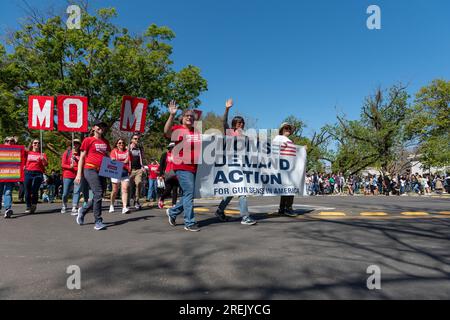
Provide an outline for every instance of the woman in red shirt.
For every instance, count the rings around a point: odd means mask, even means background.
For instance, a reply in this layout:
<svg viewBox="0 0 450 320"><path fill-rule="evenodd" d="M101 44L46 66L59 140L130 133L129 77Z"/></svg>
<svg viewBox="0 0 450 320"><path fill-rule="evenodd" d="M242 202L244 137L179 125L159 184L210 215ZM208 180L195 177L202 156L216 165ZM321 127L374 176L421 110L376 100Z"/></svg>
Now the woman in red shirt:
<svg viewBox="0 0 450 320"><path fill-rule="evenodd" d="M170 114L164 128L164 135L176 143L173 153L174 160L173 169L175 172L182 190L183 190L183 195L178 204L166 211L168 216L170 225L175 226L176 217L184 212L185 230L196 232L200 231L196 223L193 207L193 203L195 182L195 175L197 171L197 165L201 147L201 134L194 129L195 112L192 110L185 110L182 115L181 120L181 125L172 125L178 109L174 100L169 103L169 110Z"/></svg>
<svg viewBox="0 0 450 320"><path fill-rule="evenodd" d="M80 190L81 184L74 183L77 173L78 168L78 164L80 157L80 150L81 142L78 138L73 140L74 150L70 147L64 152L61 159L61 163L63 175L63 193L62 200L63 204L62 206L61 213L66 213L67 206L67 202L70 190L73 185L72 211L72 215L76 215L80 196Z"/></svg>
<svg viewBox="0 0 450 320"><path fill-rule="evenodd" d="M26 153L25 176L25 182L24 180L25 189L26 209L25 213L29 213L34 214L36 210L38 201L39 195L38 196L39 189L43 181L43 175L45 171L45 168L48 164L48 162L46 154L40 152L40 141L35 138L29 146L28 150Z"/></svg>
<svg viewBox="0 0 450 320"><path fill-rule="evenodd" d="M115 144L115 148L111 151L111 159L119 161L124 163L122 177L120 180L112 178L111 180L112 184L111 203L109 212L112 213L114 212L114 205L117 194L118 193L119 183L121 184L122 206L123 204L122 214L126 214L130 211L127 207L128 198L128 194L130 166L130 161L131 157L130 153L126 147L125 139L118 139Z"/></svg>
<svg viewBox="0 0 450 320"><path fill-rule="evenodd" d="M75 179L75 183L80 183L83 175L93 193L93 201L88 203L87 207L80 207L78 211L77 222L80 226L84 224L84 218L87 212L93 207L95 219L94 230L103 230L107 226L103 224L102 213L102 202L104 179L98 175L101 165L104 156L108 156L111 149L108 141L103 137L107 127L106 123L100 122L94 125L91 131L91 136L83 140L80 150L81 151L77 175Z"/></svg>

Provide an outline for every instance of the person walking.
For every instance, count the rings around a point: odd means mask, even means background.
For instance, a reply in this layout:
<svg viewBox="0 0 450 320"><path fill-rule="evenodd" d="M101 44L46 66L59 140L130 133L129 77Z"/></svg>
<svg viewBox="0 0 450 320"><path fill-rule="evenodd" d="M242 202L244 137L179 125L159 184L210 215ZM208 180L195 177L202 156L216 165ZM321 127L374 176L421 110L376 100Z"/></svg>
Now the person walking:
<svg viewBox="0 0 450 320"><path fill-rule="evenodd" d="M173 156L172 151L175 143L171 142L168 146L168 150L162 154L160 162L160 175L159 179L164 181L165 187L158 202L158 208L162 209L164 206L164 200L170 196L172 197L172 206L175 206L177 201L179 184L178 179L175 173L173 163Z"/></svg>
<svg viewBox="0 0 450 320"><path fill-rule="evenodd" d="M80 153L81 141L78 139L73 139L73 151L71 146L68 146L68 148L63 154L61 160L61 164L63 175L63 182L62 205L61 212L62 214L66 213L67 207L68 197L72 188L73 188L72 205L71 215L77 215L80 196L81 183L75 183L75 179L77 174L78 169L78 165L80 157Z"/></svg>
<svg viewBox="0 0 450 320"><path fill-rule="evenodd" d="M74 182L80 184L83 176L93 193L93 200L88 202L86 207L83 206L79 208L76 221L79 225L83 225L86 213L92 208L95 216L95 230L102 230L106 228L102 218L102 202L104 178L98 175L99 173L103 157L108 156L111 150L109 143L104 137L107 126L104 122L98 122L93 127L91 131L91 136L83 140L80 149L80 157L77 175Z"/></svg>
<svg viewBox="0 0 450 320"><path fill-rule="evenodd" d="M139 134L134 134L132 137L131 142L128 149L131 154L131 165L130 184L132 188L131 197L134 193L134 205L137 210L140 210L142 207L140 203L141 192L143 177L144 170L143 149L139 144L140 138Z"/></svg>
<svg viewBox="0 0 450 320"><path fill-rule="evenodd" d="M233 99L227 99L225 107L225 112L223 118L223 123L225 135L229 136L234 137L233 142L234 144L236 137L242 137L246 138L243 133L245 126L245 122L243 118L239 116L233 117L231 124L231 130L228 121L228 117L229 111L233 106ZM239 199L239 208L241 220L241 224L246 225L255 225L256 221L250 216L248 209L247 196L242 195L238 197ZM224 222L229 220L225 214L225 210L231 201L233 197L225 197L221 202L218 207L215 214L219 219L219 220Z"/></svg>
<svg viewBox="0 0 450 320"><path fill-rule="evenodd" d="M128 192L130 177L129 179L130 169L130 160L131 156L129 151L127 150L125 140L121 138L116 141L115 146L110 155L112 160L116 160L123 163L123 168L122 175L120 179L111 179L112 186L111 199L111 203L109 213L114 213L114 208L115 200L117 196L119 188L119 183L121 186L122 210L122 214L128 214L130 211L127 206L128 200Z"/></svg>
<svg viewBox="0 0 450 320"><path fill-rule="evenodd" d="M172 140L176 145L177 148L181 143L181 147L173 154L174 160L173 168L178 179L180 185L183 192L183 196L175 206L166 210L170 225L176 226L176 217L184 212L185 231L197 232L200 231L195 219L193 204L195 183L195 177L197 170L198 159L200 155L201 141L201 134L194 129L195 114L193 110L185 110L182 114L181 121L181 125L173 125L178 108L175 101L171 101L169 105L169 117L164 128L164 135Z"/></svg>
<svg viewBox="0 0 450 320"><path fill-rule="evenodd" d="M296 150L294 143L288 138L294 133L294 129L291 124L284 122L286 123L282 123L279 129L279 134L275 137L273 141L273 145L278 145L280 151L291 150ZM288 195L290 196L281 196L279 205L278 214L287 216L291 217L295 217L298 215L293 211L293 206L294 196Z"/></svg>
<svg viewBox="0 0 450 320"><path fill-rule="evenodd" d="M4 201L4 218L7 219L11 218L13 214L12 203L13 205L12 195L14 184L13 182L0 182L0 213L2 209L2 201ZM10 146L12 145L16 145L17 141L14 137L9 136L4 139L4 145Z"/></svg>
<svg viewBox="0 0 450 320"><path fill-rule="evenodd" d="M36 212L39 195L39 190L44 178L45 169L48 165L48 162L46 154L40 152L40 140L34 139L30 145L26 153L25 176L25 189L26 209L25 213L29 214L29 213L33 214Z"/></svg>
<svg viewBox="0 0 450 320"><path fill-rule="evenodd" d="M147 201L151 201L156 202L157 200L158 195L157 188L157 182L159 174L160 166L156 159L151 159L151 163L147 166L144 168L148 169L148 181L149 187L148 185Z"/></svg>

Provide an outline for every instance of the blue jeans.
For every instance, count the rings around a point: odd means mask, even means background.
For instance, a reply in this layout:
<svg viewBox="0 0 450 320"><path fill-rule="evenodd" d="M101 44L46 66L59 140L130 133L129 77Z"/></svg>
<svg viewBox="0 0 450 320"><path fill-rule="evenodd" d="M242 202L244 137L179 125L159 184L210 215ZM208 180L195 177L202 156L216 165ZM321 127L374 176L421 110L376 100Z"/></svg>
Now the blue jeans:
<svg viewBox="0 0 450 320"><path fill-rule="evenodd" d="M11 209L12 205L12 192L14 185L14 183L10 182L1 182L0 185L0 210L2 206L2 197L4 200L4 204L5 210Z"/></svg>
<svg viewBox="0 0 450 320"><path fill-rule="evenodd" d="M239 204L240 216L242 217L249 216L248 210L247 197L248 196L239 196ZM218 210L221 210L219 211L224 212L226 208L232 199L233 197L231 196L229 197L224 197L224 198L219 205Z"/></svg>
<svg viewBox="0 0 450 320"><path fill-rule="evenodd" d="M84 176L84 180L85 179L89 187L93 193L93 200L89 201L87 205L83 205L83 208L81 212L82 216L84 217L88 211L92 208L94 213L95 223L103 221L102 216L102 204L103 190L103 186L105 182L103 177L99 176L97 171L92 169L83 169Z"/></svg>
<svg viewBox="0 0 450 320"><path fill-rule="evenodd" d="M41 172L35 171L25 171L25 182L24 180L25 188L25 195L26 207L30 209L32 205L37 205L39 197L39 190L41 185L43 181L43 175Z"/></svg>
<svg viewBox="0 0 450 320"><path fill-rule="evenodd" d="M48 189L49 202L53 202L55 198L55 186L54 184L50 184L47 189Z"/></svg>
<svg viewBox="0 0 450 320"><path fill-rule="evenodd" d="M67 178L63 178L63 194L62 198L63 204L65 207L67 204L67 200L72 186L74 187L73 189L73 193L72 206L74 207L78 207L78 206L80 195L81 184L78 184L74 183L74 179Z"/></svg>
<svg viewBox="0 0 450 320"><path fill-rule="evenodd" d="M147 200L154 199L152 200L156 201L157 195L157 179L149 179L149 185L148 189Z"/></svg>
<svg viewBox="0 0 450 320"><path fill-rule="evenodd" d="M189 227L196 224L194 212L193 207L194 187L195 183L195 174L189 171L178 170L176 173L180 186L183 191L183 196L179 201L174 207L169 209L169 215L174 218L184 212L184 218L185 226Z"/></svg>

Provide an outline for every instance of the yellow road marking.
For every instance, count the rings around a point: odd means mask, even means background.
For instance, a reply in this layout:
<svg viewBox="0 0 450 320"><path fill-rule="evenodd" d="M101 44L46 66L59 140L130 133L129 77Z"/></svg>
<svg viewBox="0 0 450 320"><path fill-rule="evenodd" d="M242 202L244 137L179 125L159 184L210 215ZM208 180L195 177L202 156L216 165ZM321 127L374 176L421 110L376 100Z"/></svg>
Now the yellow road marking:
<svg viewBox="0 0 450 320"><path fill-rule="evenodd" d="M200 213L209 212L209 209L207 208L194 208L194 212L196 213Z"/></svg>
<svg viewBox="0 0 450 320"><path fill-rule="evenodd" d="M439 212L439 214L444 215L450 215L450 211L441 211L443 212Z"/></svg>
<svg viewBox="0 0 450 320"><path fill-rule="evenodd" d="M240 214L240 211L236 210L225 210L224 212L225 214L236 215Z"/></svg>
<svg viewBox="0 0 450 320"><path fill-rule="evenodd" d="M317 215L324 216L345 216L347 215L343 212L321 212Z"/></svg>
<svg viewBox="0 0 450 320"><path fill-rule="evenodd" d="M430 215L426 212L403 212L400 214L407 216L427 216Z"/></svg>
<svg viewBox="0 0 450 320"><path fill-rule="evenodd" d="M363 216L387 216L388 214L384 212L361 212L360 215Z"/></svg>

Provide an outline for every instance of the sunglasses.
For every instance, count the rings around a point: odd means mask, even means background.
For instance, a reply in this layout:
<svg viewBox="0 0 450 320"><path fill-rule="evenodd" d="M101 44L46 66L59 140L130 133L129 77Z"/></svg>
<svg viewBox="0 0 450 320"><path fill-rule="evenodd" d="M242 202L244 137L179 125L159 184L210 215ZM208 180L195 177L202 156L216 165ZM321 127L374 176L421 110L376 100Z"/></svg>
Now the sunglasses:
<svg viewBox="0 0 450 320"><path fill-rule="evenodd" d="M121 142L116 143L119 145L123 145L125 143Z"/></svg>
<svg viewBox="0 0 450 320"><path fill-rule="evenodd" d="M4 142L6 143L15 142L15 140L5 140Z"/></svg>
<svg viewBox="0 0 450 320"><path fill-rule="evenodd" d="M41 144L39 142L33 142L33 145Z"/></svg>

